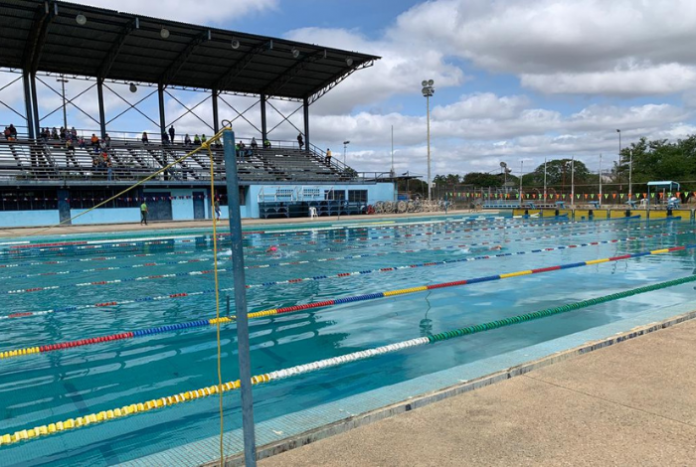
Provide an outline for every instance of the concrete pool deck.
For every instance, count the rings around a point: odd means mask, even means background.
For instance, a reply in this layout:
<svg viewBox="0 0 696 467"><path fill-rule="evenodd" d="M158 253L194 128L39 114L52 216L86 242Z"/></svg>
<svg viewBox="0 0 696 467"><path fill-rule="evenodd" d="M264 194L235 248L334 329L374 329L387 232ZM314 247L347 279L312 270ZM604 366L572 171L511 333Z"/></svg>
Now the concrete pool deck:
<svg viewBox="0 0 696 467"><path fill-rule="evenodd" d="M35 235L43 236L94 233L138 232L145 230L164 230L204 228L212 226L211 219L192 221L151 221L146 227L136 223L69 225L34 227L0 228L0 238L29 238ZM417 220L421 218L444 217L482 214L487 215L498 214L498 210L475 211L471 210L451 210L446 213L442 212L399 214L385 214L357 216L341 216L321 217L313 219L307 218L271 219L242 219L242 227L262 225L269 225L280 226L288 224L296 225L301 224L309 227L313 224L324 224L328 222L367 223L378 221L401 220ZM223 229L228 227L228 219L222 219L219 224Z"/></svg>
<svg viewBox="0 0 696 467"><path fill-rule="evenodd" d="M260 467L340 466L349 465L372 466L479 466L639 465L643 466L696 465L696 335L696 319L674 326L532 371L515 378L458 395L421 408L372 423L260 461Z"/></svg>

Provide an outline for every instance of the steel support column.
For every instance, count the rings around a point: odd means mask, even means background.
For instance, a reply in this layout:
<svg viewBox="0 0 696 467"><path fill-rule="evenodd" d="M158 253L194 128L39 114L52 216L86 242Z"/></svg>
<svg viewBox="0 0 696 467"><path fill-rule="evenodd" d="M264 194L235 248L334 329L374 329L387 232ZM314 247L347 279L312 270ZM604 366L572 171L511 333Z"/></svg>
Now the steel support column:
<svg viewBox="0 0 696 467"><path fill-rule="evenodd" d="M267 126L266 105L266 101L267 97L265 94L261 94L260 97L261 121L262 143L267 139Z"/></svg>
<svg viewBox="0 0 696 467"><path fill-rule="evenodd" d="M35 135L40 135L40 116L36 86L36 73L31 73L29 77L30 83L31 92L31 96L33 115L34 131Z"/></svg>
<svg viewBox="0 0 696 467"><path fill-rule="evenodd" d="M231 129L226 129L223 134L223 140L228 198L229 217L234 286L239 372L241 399L245 467L256 467L255 428L253 414L252 384L251 378L246 288L243 247L243 239L241 223L239 190L234 133Z"/></svg>
<svg viewBox="0 0 696 467"><path fill-rule="evenodd" d="M304 127L305 146L309 151L310 145L310 141L309 118L309 102L307 96L303 100Z"/></svg>
<svg viewBox="0 0 696 467"><path fill-rule="evenodd" d="M220 130L219 118L218 103L218 90L213 88L212 93L212 103L213 121L213 125L214 133L217 134Z"/></svg>
<svg viewBox="0 0 696 467"><path fill-rule="evenodd" d="M101 138L104 139L106 135L106 120L104 103L103 88L103 80L99 78L97 80L98 101L99 115L100 128L101 134Z"/></svg>
<svg viewBox="0 0 696 467"><path fill-rule="evenodd" d="M35 129L33 121L33 112L31 103L32 99L30 76L30 72L25 70L22 75L23 75L24 96L25 102L26 116L26 120L29 138L34 139L36 138Z"/></svg>
<svg viewBox="0 0 696 467"><path fill-rule="evenodd" d="M164 106L164 87L163 83L158 83L158 90L157 88L158 96L159 115L160 125L160 130L159 139L166 131L165 111Z"/></svg>

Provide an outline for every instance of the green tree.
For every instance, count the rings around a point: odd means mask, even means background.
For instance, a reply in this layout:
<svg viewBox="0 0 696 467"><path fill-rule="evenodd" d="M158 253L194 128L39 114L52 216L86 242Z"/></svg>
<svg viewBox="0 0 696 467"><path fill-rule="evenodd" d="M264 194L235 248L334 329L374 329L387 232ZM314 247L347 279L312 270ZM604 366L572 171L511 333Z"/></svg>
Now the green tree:
<svg viewBox="0 0 696 467"><path fill-rule="evenodd" d="M463 184L472 186L476 188L499 187L503 186L504 181L502 174L494 174L475 172L467 173L462 180Z"/></svg>

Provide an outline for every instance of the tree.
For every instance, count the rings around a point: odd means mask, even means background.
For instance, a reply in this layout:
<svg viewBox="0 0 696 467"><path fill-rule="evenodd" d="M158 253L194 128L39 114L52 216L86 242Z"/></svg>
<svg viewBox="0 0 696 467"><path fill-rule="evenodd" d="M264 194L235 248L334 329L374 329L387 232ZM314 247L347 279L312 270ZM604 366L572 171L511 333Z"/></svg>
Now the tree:
<svg viewBox="0 0 696 467"><path fill-rule="evenodd" d="M504 183L502 174L493 174L476 172L472 172L465 175L462 181L465 185L470 185L476 188L499 187L503 186L503 182Z"/></svg>
<svg viewBox="0 0 696 467"><path fill-rule="evenodd" d="M597 177L592 175L585 164L581 160L561 159L547 161L546 166L546 186L570 186L572 177L575 183L579 185L595 182ZM543 186L545 169L543 163L532 172L523 176L523 186Z"/></svg>

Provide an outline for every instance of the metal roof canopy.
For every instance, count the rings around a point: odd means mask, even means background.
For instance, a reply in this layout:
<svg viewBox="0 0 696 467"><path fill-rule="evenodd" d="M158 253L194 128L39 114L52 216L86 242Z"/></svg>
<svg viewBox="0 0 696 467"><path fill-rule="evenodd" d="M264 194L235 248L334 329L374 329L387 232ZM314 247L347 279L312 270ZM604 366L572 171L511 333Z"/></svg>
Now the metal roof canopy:
<svg viewBox="0 0 696 467"><path fill-rule="evenodd" d="M60 1L0 0L0 67L20 68L33 73L40 71L96 77L102 79L141 82L298 99L306 99L312 103L358 69L369 67L380 57L291 41L164 20ZM78 15L83 15L87 22L82 25L77 22Z"/></svg>

